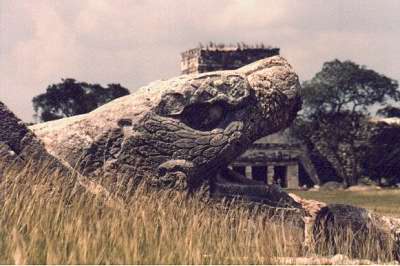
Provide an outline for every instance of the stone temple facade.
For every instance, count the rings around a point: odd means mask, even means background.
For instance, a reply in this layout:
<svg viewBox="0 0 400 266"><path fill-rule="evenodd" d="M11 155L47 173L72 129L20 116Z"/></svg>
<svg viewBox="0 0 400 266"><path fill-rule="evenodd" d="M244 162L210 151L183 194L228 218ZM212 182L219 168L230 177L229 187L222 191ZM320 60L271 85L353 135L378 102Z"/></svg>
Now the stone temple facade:
<svg viewBox="0 0 400 266"><path fill-rule="evenodd" d="M276 183L285 188L296 189L302 186L309 187L320 183L317 173L313 164L307 154L306 148L297 140L292 137L289 130L282 131L257 140L251 147L232 163L231 168L249 178L263 181L267 184L271 184Z"/></svg>
<svg viewBox="0 0 400 266"><path fill-rule="evenodd" d="M197 48L191 49L182 53L181 68L182 74L201 73L219 70L231 70L236 69L260 59L276 55L279 55L280 49L278 48L268 48L256 47L252 48L248 47L229 46L227 47L209 46L205 48Z"/></svg>
<svg viewBox="0 0 400 266"><path fill-rule="evenodd" d="M296 189L302 186L306 186L319 185L320 182L316 171L311 161L307 155L306 149L300 143L290 136L289 130L286 130L281 132L268 136L257 141L230 166L234 170L244 175L249 178L259 180L269 184L275 183L284 188ZM247 46L243 47L237 46L213 46L211 47L200 47L188 50L181 54L181 70L183 74L200 73L219 70L229 70L236 69L260 59L280 54L280 48L251 47Z"/></svg>

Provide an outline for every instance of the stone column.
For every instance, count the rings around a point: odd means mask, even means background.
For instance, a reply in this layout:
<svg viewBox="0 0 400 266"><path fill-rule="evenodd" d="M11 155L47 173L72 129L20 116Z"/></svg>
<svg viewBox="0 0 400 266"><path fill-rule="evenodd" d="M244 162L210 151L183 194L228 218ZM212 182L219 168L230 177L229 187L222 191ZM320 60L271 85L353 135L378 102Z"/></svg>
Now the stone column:
<svg viewBox="0 0 400 266"><path fill-rule="evenodd" d="M273 177L275 172L274 170L274 166L270 165L268 165L267 168L267 184L270 185L273 183Z"/></svg>
<svg viewBox="0 0 400 266"><path fill-rule="evenodd" d="M297 163L295 164L289 164L287 167L287 188L291 189L295 189L299 188L299 168Z"/></svg>
<svg viewBox="0 0 400 266"><path fill-rule="evenodd" d="M245 169L245 176L250 179L252 179L252 167L250 166L246 166Z"/></svg>
<svg viewBox="0 0 400 266"><path fill-rule="evenodd" d="M265 180L264 178L265 184L268 184L268 167L269 166L265 165L265 177L264 175Z"/></svg>

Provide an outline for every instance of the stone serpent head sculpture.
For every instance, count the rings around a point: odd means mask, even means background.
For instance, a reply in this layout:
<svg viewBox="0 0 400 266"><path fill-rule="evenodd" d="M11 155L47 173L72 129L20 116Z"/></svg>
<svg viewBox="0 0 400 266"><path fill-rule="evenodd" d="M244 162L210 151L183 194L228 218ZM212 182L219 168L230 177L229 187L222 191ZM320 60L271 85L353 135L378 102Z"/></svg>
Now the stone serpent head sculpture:
<svg viewBox="0 0 400 266"><path fill-rule="evenodd" d="M261 137L278 131L288 126L300 108L299 85L298 77L290 66L283 58L277 56L264 59L234 71L224 71L193 75L186 75L164 81L158 81L142 88L134 94L117 99L87 114L35 125L29 129L0 101L0 180L2 176L2 169L16 161L21 168L28 162L50 161L49 168L62 171L67 176L74 176L73 167L81 173L75 181L64 183L77 191L70 194L80 196L80 191L108 195L112 189L131 191L141 181L160 187L169 187L189 191L202 187L207 187L211 197L222 198L239 198L278 208L273 209L295 210L288 217L305 228L305 245L310 248L315 238L333 245L331 235L326 229L342 230L348 226L360 236L353 241L358 246L364 244L364 236L376 231L381 239L395 239L396 244L390 247L396 255L400 254L399 233L400 223L398 219L376 216L363 209L345 205L330 205L289 195L274 185L270 186L244 177L228 169L228 165L254 141ZM0 193L0 202L5 200Z"/></svg>
<svg viewBox="0 0 400 266"><path fill-rule="evenodd" d="M31 127L34 132L43 142L49 153L76 168L83 174L100 179L106 187L118 185L129 189L141 180L145 180L153 184L193 190L208 182L216 194L226 195L237 193L252 196L241 188L235 187L245 183L253 187L246 190L255 191L261 189L261 194L270 192L265 185L243 178L228 170L227 166L254 141L262 137L287 127L295 117L301 106L298 77L286 60L279 56L275 56L258 61L234 71L221 71L199 74L185 75L163 81L156 81L140 89L135 93L115 100L87 114L58 120L36 125Z"/></svg>

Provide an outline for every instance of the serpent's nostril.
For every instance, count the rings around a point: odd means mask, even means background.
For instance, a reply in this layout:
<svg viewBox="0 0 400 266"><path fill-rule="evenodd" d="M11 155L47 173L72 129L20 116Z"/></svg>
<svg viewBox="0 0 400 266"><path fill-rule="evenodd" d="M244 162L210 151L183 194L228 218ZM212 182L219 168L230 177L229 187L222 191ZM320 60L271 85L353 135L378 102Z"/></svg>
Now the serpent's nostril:
<svg viewBox="0 0 400 266"><path fill-rule="evenodd" d="M159 176L165 176L167 171L166 170L165 168L159 168L158 170Z"/></svg>
<svg viewBox="0 0 400 266"><path fill-rule="evenodd" d="M123 127L132 126L132 120L130 119L119 119L117 123L119 127Z"/></svg>

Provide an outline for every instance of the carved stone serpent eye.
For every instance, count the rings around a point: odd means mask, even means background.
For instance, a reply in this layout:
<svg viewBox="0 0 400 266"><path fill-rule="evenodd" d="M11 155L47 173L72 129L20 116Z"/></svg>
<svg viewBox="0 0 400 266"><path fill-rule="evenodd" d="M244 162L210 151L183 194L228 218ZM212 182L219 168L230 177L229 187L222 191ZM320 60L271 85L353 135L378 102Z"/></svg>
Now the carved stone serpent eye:
<svg viewBox="0 0 400 266"><path fill-rule="evenodd" d="M223 119L225 115L225 109L223 105L219 103L210 104L208 103L200 103L194 104L189 106L185 108L180 118L181 118L182 122L194 129L204 131L209 131L217 127Z"/></svg>

